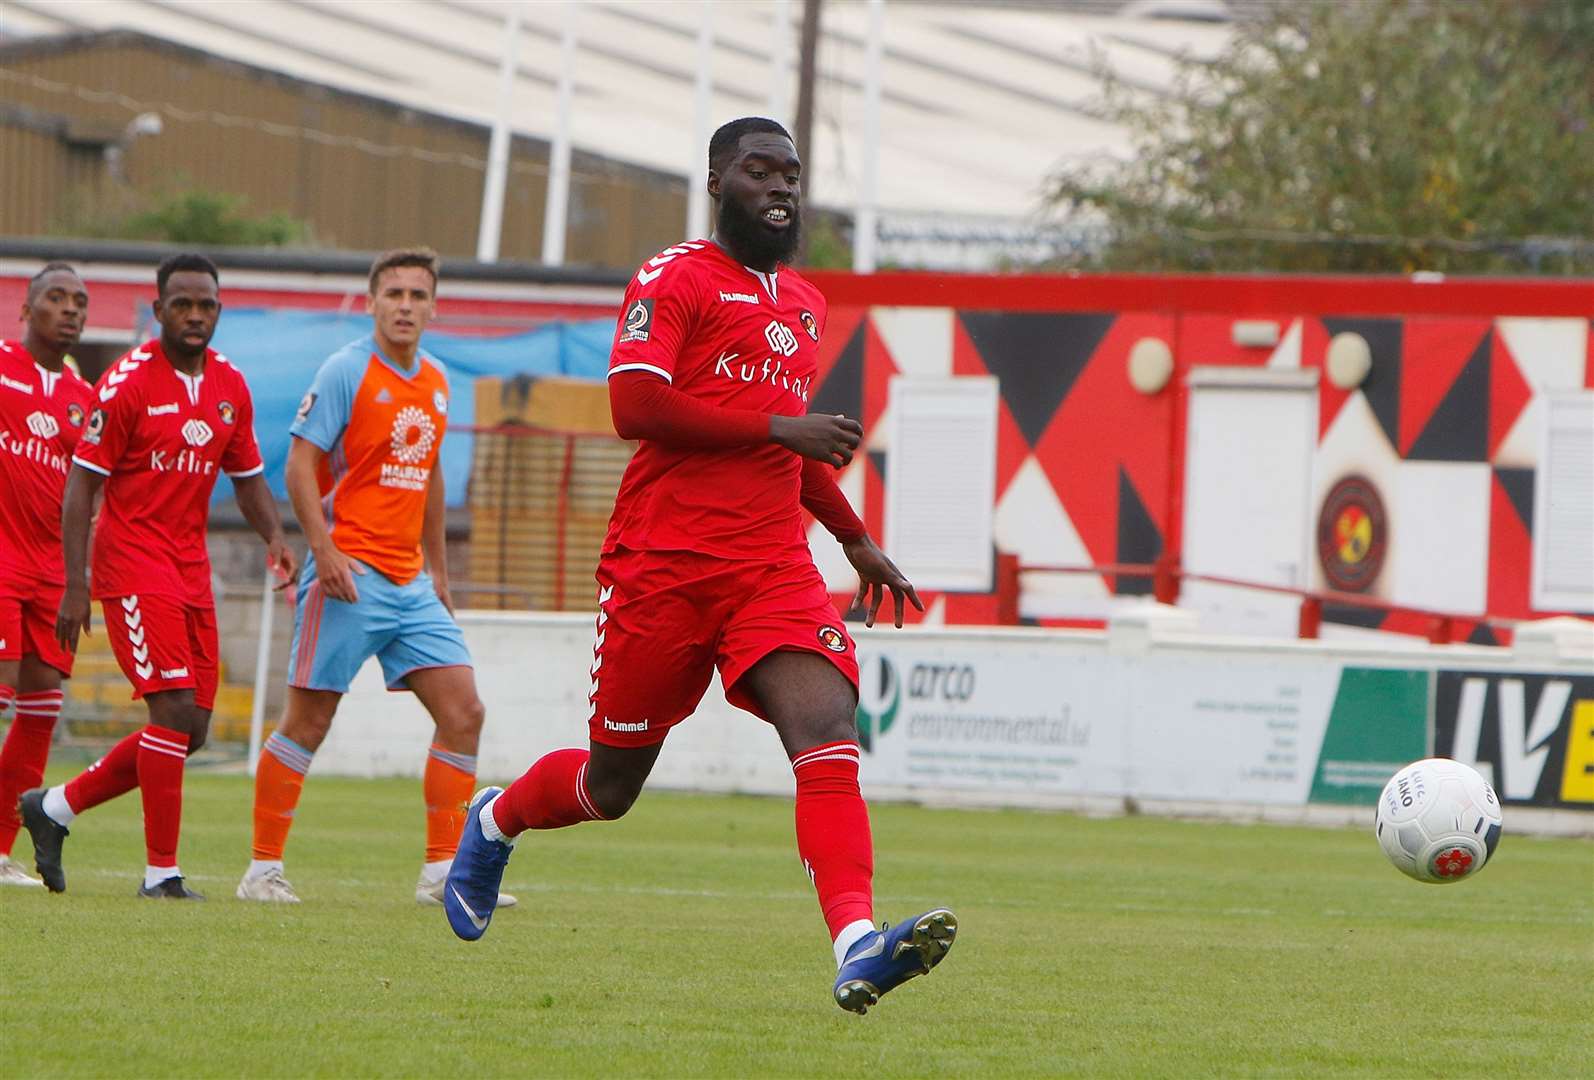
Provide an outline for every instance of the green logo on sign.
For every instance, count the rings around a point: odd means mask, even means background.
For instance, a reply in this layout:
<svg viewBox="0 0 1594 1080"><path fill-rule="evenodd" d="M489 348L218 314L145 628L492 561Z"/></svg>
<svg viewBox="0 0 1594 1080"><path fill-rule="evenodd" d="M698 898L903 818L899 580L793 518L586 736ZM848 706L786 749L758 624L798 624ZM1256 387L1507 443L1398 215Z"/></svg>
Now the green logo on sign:
<svg viewBox="0 0 1594 1080"><path fill-rule="evenodd" d="M876 739L886 733L894 723L900 706L902 695L901 681L893 664L883 655L869 656L860 666L859 695L856 717L860 745L865 752L872 752Z"/></svg>
<svg viewBox="0 0 1594 1080"><path fill-rule="evenodd" d="M1318 759L1309 802L1374 805L1385 783L1402 765L1423 755L1427 751L1428 673L1421 671L1347 667L1342 671Z"/></svg>

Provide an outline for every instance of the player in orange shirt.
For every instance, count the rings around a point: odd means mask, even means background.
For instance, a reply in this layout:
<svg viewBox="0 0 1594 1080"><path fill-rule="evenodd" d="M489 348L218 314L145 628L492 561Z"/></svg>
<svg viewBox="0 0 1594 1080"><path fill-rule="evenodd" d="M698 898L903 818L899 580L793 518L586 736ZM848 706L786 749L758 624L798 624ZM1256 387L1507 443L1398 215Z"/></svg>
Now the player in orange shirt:
<svg viewBox="0 0 1594 1080"><path fill-rule="evenodd" d="M238 898L291 903L299 899L283 875L283 851L306 773L355 674L370 656L379 659L389 689L413 691L437 724L423 779L427 824L425 861L415 890L418 903L438 904L475 781L477 746L485 712L476 690L470 655L454 618L445 558L444 485L438 458L447 420L449 388L444 367L418 345L434 311L439 259L427 248L386 252L371 266L368 310L374 317L374 333L333 354L320 369L295 418L285 476L290 498L310 546L297 602L285 718L263 747L256 778L253 859L237 890Z"/></svg>

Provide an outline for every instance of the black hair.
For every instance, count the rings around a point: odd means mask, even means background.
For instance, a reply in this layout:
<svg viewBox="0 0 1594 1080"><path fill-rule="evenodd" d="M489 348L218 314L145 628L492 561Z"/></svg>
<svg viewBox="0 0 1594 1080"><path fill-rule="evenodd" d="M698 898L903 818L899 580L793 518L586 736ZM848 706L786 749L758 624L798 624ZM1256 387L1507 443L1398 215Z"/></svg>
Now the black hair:
<svg viewBox="0 0 1594 1080"><path fill-rule="evenodd" d="M75 276L80 276L75 268L69 263L62 261L52 261L47 263L35 274L29 280L26 292L27 299L30 303L36 298L44 278L52 273L60 271L70 272Z"/></svg>
<svg viewBox="0 0 1594 1080"><path fill-rule="evenodd" d="M761 133L777 134L790 140L791 136L784 126L774 120L762 117L744 117L726 123L716 130L709 143L708 154L709 168L715 171L722 171L736 151L743 135Z"/></svg>
<svg viewBox="0 0 1594 1080"><path fill-rule="evenodd" d="M215 264L205 255L194 253L180 253L169 256L160 263L157 272L157 281L158 295L164 296L164 291L170 277L176 272L200 272L209 274L219 285L219 275Z"/></svg>

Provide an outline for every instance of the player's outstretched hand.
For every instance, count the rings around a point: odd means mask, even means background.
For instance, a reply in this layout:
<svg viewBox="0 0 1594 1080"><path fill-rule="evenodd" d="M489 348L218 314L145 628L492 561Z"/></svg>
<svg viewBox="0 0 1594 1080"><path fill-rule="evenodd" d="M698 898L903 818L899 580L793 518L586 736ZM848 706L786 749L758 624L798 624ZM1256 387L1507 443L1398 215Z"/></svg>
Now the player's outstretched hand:
<svg viewBox="0 0 1594 1080"><path fill-rule="evenodd" d="M274 591L282 591L295 584L298 580L299 568L295 554L284 538L279 537L268 542L266 560L268 569L278 578L279 584L274 587Z"/></svg>
<svg viewBox="0 0 1594 1080"><path fill-rule="evenodd" d="M64 591L57 615L55 633L58 643L69 652L75 653L80 635L91 635L92 612L89 591L85 582L79 581L68 585Z"/></svg>
<svg viewBox="0 0 1594 1080"><path fill-rule="evenodd" d="M322 550L316 550L315 555L317 576L326 594L334 599L354 604L359 600L354 576L366 574L364 566L349 558L330 543Z"/></svg>
<svg viewBox="0 0 1594 1080"><path fill-rule="evenodd" d="M873 626L887 589L894 599L894 625L899 628L903 626L907 602L911 602L921 613L924 607L914 588L893 562L878 546L870 536L866 535L860 539L843 545L845 554L860 576L860 585L852 604L855 608L867 604L865 626Z"/></svg>
<svg viewBox="0 0 1594 1080"><path fill-rule="evenodd" d="M796 417L771 416L770 437L776 443L803 457L824 462L838 468L849 464L862 439L863 429L860 423L843 415L810 414Z"/></svg>

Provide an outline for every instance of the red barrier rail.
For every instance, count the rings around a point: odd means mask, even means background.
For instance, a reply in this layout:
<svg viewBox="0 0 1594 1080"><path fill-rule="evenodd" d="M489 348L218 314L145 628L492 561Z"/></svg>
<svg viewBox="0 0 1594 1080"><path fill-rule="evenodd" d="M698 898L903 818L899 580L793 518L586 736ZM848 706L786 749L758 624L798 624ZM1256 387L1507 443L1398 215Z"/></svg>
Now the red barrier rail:
<svg viewBox="0 0 1594 1080"><path fill-rule="evenodd" d="M471 434L471 473L463 511L469 520L469 540L463 543L458 578L478 584L468 601L483 606L508 609L585 610L593 607L593 576L621 475L635 447L610 433L548 430L518 421L499 425L453 425L449 433Z"/></svg>
<svg viewBox="0 0 1594 1080"><path fill-rule="evenodd" d="M998 611L1011 610L1016 618L1022 574L1031 573L1098 574L1152 579L1154 596L1163 603L1176 602L1180 581L1194 581L1301 598L1298 637L1305 639L1318 638L1325 604L1412 615L1429 621L1428 641L1435 644L1454 644L1458 623L1478 623L1513 631L1519 621L1488 614L1474 616L1396 603L1364 595L1328 590L1315 590L1250 581L1225 576L1188 572L1167 564L1130 564L1110 563L1090 565L1021 564L1015 555L998 557L998 590L1003 598Z"/></svg>

